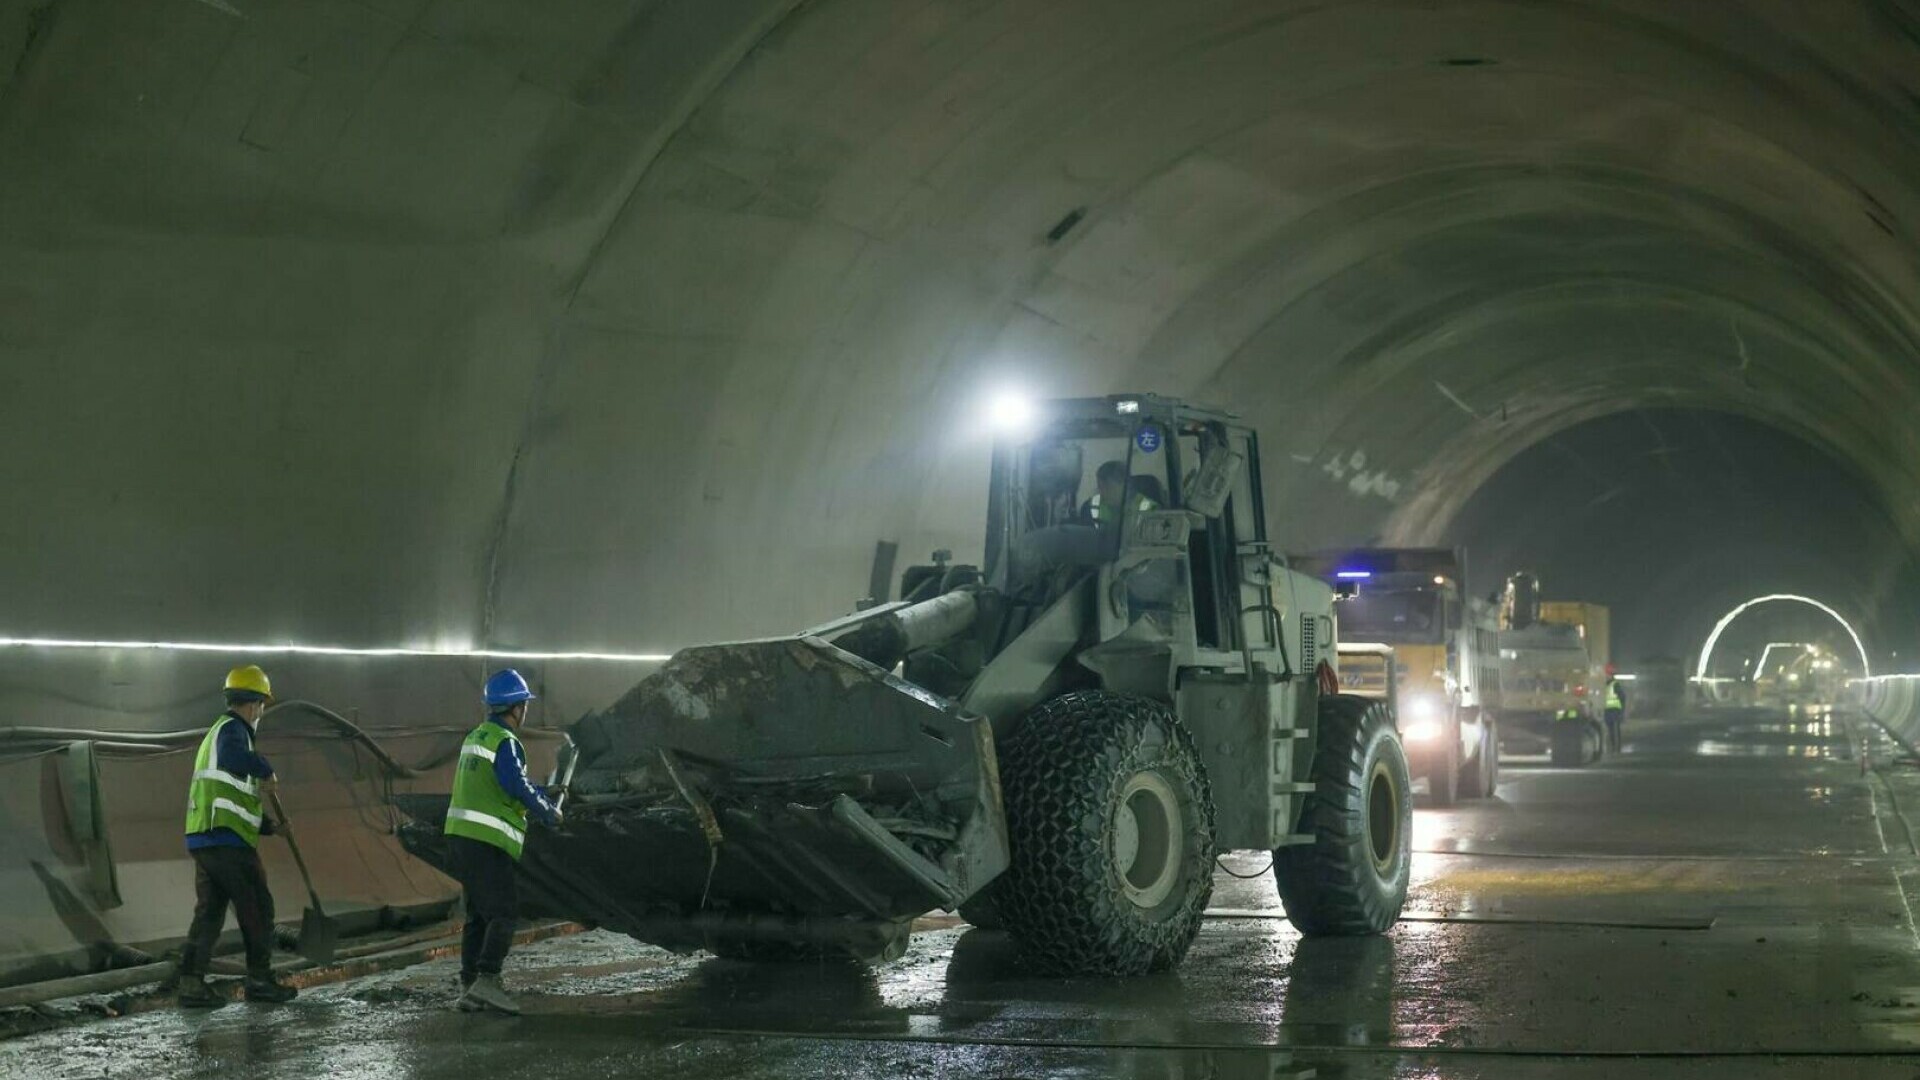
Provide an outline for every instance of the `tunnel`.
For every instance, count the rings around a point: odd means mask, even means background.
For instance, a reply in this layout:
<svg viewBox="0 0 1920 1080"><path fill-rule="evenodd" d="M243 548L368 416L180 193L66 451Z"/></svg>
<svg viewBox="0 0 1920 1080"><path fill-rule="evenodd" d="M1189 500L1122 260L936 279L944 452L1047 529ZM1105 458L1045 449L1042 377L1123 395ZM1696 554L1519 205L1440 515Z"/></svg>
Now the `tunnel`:
<svg viewBox="0 0 1920 1080"><path fill-rule="evenodd" d="M794 634L848 614L908 564L982 561L995 402L1152 393L1227 410L1258 434L1264 533L1278 553L1390 547L1458 549L1476 598L1530 572L1549 597L1607 606L1618 666L1695 662L1723 616L1759 596L1806 596L1841 619L1758 608L1727 632L1728 678L1773 642L1817 642L1846 664L1857 728L1822 719L1839 756L1896 768L1920 723L1920 500L1920 8L1905 0L1827 2L1060 0L581 0L12 0L0 6L0 390L12 436L0 472L12 509L0 525L0 696L18 752L0 754L1 975L47 979L110 966L102 941L161 948L184 928L194 877L175 835L189 743L153 743L220 715L222 674L257 661L306 713L284 715L289 803L311 806L322 893L387 915L443 903L454 887L399 849L381 753L424 775L455 761L490 671L516 665L541 695L527 751L534 774L553 769L561 728L612 706L682 648ZM267 849L283 920L304 893L289 861ZM1852 811L1879 823L1899 782L1876 775ZM92 786L68 745L101 744Z"/></svg>

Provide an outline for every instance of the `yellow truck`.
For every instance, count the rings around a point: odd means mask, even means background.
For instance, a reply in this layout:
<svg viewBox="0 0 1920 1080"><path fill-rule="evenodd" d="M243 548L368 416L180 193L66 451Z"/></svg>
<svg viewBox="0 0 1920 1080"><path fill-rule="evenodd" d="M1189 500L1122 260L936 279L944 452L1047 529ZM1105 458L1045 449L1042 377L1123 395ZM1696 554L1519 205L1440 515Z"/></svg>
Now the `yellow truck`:
<svg viewBox="0 0 1920 1080"><path fill-rule="evenodd" d="M1594 604L1540 601L1538 580L1531 574L1515 574L1508 582L1500 614L1499 651L1505 664L1501 713L1506 747L1518 753L1549 753L1555 766L1574 767L1595 763L1605 754L1606 738L1601 706L1605 683L1605 667L1610 649L1608 608Z"/></svg>
<svg viewBox="0 0 1920 1080"><path fill-rule="evenodd" d="M1425 779L1434 804L1491 796L1498 780L1498 735L1496 724L1501 682L1496 609L1472 597L1465 584L1465 556L1459 551L1435 548L1363 548L1295 556L1288 561L1294 570L1326 581L1346 598L1335 604L1341 642L1339 675L1343 692L1391 700L1414 779Z"/></svg>

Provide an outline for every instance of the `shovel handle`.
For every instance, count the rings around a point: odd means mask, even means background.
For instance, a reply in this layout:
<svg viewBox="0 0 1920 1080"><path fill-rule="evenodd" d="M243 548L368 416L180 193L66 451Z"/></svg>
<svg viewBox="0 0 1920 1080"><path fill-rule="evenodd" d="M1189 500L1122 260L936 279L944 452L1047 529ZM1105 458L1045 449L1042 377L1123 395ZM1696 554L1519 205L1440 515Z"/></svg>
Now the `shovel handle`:
<svg viewBox="0 0 1920 1080"><path fill-rule="evenodd" d="M284 835L309 894L311 902L317 913L323 911L310 874L298 847L289 829ZM276 816L284 827L289 820L276 790L268 793Z"/></svg>

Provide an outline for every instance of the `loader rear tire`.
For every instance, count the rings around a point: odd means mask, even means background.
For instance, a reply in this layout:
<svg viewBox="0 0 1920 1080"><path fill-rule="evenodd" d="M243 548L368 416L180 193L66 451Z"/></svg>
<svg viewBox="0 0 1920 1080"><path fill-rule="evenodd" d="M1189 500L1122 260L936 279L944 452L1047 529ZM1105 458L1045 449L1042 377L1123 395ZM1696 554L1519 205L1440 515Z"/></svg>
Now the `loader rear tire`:
<svg viewBox="0 0 1920 1080"><path fill-rule="evenodd" d="M1391 717L1383 702L1350 695L1331 695L1320 698L1318 741L1311 771L1316 790L1306 797L1299 830L1315 837L1312 843L1279 848L1273 857L1276 886L1290 922L1306 936L1363 936L1383 933L1397 922L1409 888L1411 858L1412 788L1406 758Z"/></svg>
<svg viewBox="0 0 1920 1080"><path fill-rule="evenodd" d="M1053 698L1030 713L999 756L1011 846L1011 866L993 888L1000 919L1030 964L1050 973L1128 976L1177 966L1195 939L1211 894L1215 857L1212 796L1190 734L1166 705L1141 696L1084 690Z"/></svg>

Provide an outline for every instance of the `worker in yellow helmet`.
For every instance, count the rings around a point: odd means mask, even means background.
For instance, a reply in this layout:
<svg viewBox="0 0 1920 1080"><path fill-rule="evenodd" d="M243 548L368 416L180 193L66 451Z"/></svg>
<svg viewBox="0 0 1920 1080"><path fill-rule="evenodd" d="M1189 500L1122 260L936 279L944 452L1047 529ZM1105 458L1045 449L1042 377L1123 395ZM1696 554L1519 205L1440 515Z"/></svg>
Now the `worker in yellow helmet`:
<svg viewBox="0 0 1920 1080"><path fill-rule="evenodd" d="M181 955L178 1001L186 1007L213 1007L225 1002L204 982L214 945L223 928L229 905L234 909L244 944L247 966L244 990L248 1001L278 1003L294 999L297 990L277 980L271 969L274 922L273 900L256 847L259 837L276 831L275 823L263 813L263 800L275 790L278 781L270 763L254 747L257 728L272 697L271 681L260 667L249 665L229 671L224 688L226 710L213 724L201 743L193 766L186 819L186 846L196 866L197 908Z"/></svg>

